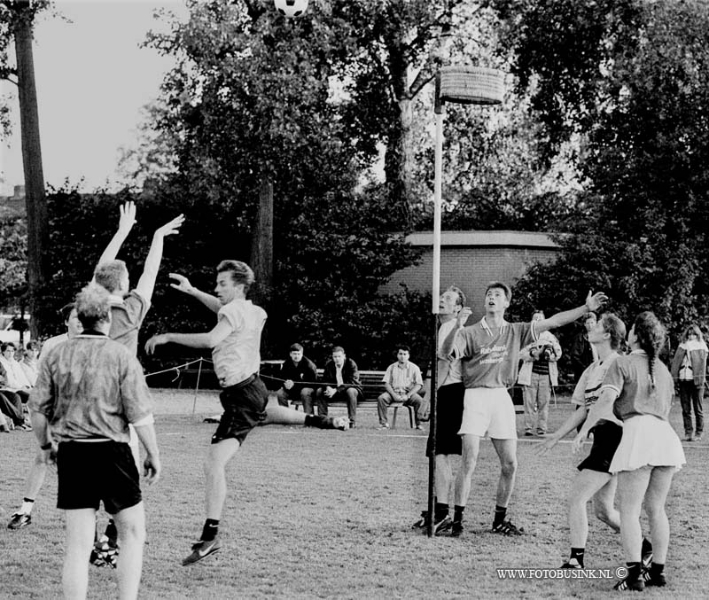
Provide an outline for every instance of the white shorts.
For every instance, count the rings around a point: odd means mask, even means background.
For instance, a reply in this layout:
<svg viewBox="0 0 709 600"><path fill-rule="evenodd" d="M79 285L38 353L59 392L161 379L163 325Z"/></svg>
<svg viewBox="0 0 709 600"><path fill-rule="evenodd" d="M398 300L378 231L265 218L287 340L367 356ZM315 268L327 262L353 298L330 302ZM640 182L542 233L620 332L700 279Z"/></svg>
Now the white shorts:
<svg viewBox="0 0 709 600"><path fill-rule="evenodd" d="M463 417L459 435L471 434L481 437L489 436L494 439L517 439L516 422L516 415L513 402L506 388L474 388L465 390Z"/></svg>

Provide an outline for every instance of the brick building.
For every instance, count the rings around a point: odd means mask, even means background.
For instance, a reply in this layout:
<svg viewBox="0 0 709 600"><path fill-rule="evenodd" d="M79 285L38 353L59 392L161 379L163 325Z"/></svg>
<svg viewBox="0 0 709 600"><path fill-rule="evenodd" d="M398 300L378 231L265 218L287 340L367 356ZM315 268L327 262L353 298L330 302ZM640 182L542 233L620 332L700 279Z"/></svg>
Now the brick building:
<svg viewBox="0 0 709 600"><path fill-rule="evenodd" d="M546 233L505 231L457 231L441 233L441 291L450 285L456 285L462 289L468 298L468 304L473 311L473 318L480 319L483 313L482 306L484 288L490 281L497 280L513 285L526 270L529 264L536 261L552 261L556 256L560 248ZM431 292L432 277L433 233L415 233L406 237L409 243L424 250L422 263L396 272L382 291L395 292L400 289L399 283L405 283L409 289L425 292Z"/></svg>

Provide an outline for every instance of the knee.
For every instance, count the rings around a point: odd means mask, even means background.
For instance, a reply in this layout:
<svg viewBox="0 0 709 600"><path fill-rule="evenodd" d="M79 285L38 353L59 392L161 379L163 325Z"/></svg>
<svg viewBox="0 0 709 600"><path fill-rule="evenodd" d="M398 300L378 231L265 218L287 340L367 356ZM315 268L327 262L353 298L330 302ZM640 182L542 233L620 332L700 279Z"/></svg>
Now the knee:
<svg viewBox="0 0 709 600"><path fill-rule="evenodd" d="M508 459L500 461L501 471L504 476L512 476L516 473L517 467L517 463L516 459Z"/></svg>
<svg viewBox="0 0 709 600"><path fill-rule="evenodd" d="M378 398L378 402L383 405L388 404L390 399L390 397L388 393L382 393Z"/></svg>
<svg viewBox="0 0 709 600"><path fill-rule="evenodd" d="M313 388L303 388L300 393L301 400L305 401L306 400L310 400L312 396L313 392Z"/></svg>
<svg viewBox="0 0 709 600"><path fill-rule="evenodd" d="M144 522L137 520L130 520L126 521L121 521L119 527L119 537L123 540L128 540L139 543L144 543L146 536L146 530Z"/></svg>
<svg viewBox="0 0 709 600"><path fill-rule="evenodd" d="M355 388L350 387L346 389L346 393L349 399L353 401L356 401L358 397L358 392L356 388Z"/></svg>

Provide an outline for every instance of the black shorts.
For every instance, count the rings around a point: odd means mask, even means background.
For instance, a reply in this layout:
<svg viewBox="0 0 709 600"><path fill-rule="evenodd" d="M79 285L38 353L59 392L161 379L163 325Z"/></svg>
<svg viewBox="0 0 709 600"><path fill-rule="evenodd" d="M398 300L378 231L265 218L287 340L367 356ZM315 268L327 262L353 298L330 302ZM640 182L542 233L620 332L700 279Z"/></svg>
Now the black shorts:
<svg viewBox="0 0 709 600"><path fill-rule="evenodd" d="M211 443L215 444L227 439L234 438L242 444L249 432L266 418L266 408L269 393L259 376L254 375L243 382L223 389L220 395L220 400L224 410L218 427L212 438Z"/></svg>
<svg viewBox="0 0 709 600"><path fill-rule="evenodd" d="M84 509L89 508L98 510L101 500L107 513L114 515L141 502L142 498L139 482L139 475L131 449L129 444L106 440L97 442L63 442L59 444L57 458L58 490L57 508L64 510Z"/></svg>
<svg viewBox="0 0 709 600"><path fill-rule="evenodd" d="M593 436L593 443L590 453L577 467L579 471L586 470L599 471L597 472L608 473L611 462L620 443L623 431L622 427L615 423L606 420L602 420L591 429Z"/></svg>
<svg viewBox="0 0 709 600"><path fill-rule="evenodd" d="M440 387L437 391L436 410L436 455L462 455L462 437L458 434L462 423L465 389L462 382ZM432 438L429 436L426 455L431 456Z"/></svg>

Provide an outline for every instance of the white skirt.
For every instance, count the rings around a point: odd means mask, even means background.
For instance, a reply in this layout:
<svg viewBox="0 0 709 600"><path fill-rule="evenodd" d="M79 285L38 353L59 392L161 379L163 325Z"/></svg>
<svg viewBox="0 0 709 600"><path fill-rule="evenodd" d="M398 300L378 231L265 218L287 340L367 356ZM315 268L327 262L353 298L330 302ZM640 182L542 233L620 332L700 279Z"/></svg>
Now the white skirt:
<svg viewBox="0 0 709 600"><path fill-rule="evenodd" d="M622 439L615 453L609 469L610 474L622 471L633 471L646 466L668 466L680 469L686 462L682 446L678 436L670 424L666 421L651 415L639 415L631 418L624 422Z"/></svg>

